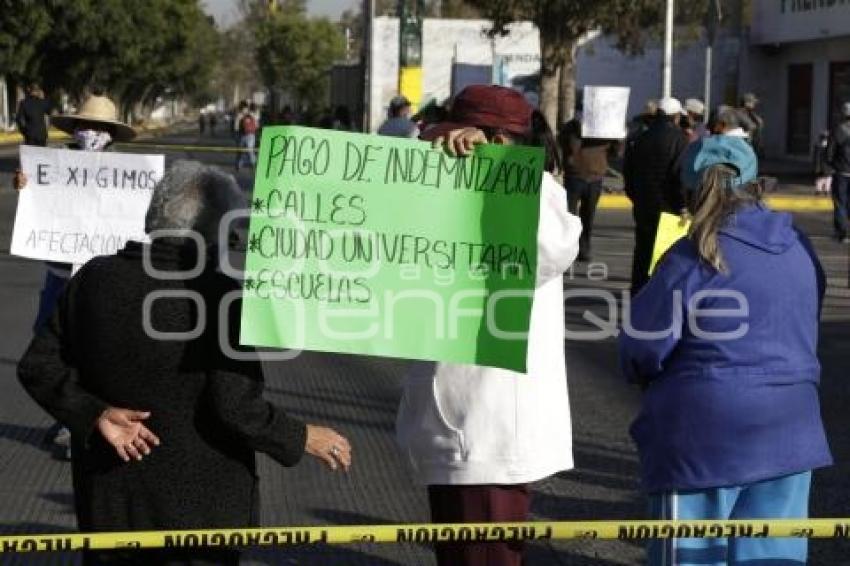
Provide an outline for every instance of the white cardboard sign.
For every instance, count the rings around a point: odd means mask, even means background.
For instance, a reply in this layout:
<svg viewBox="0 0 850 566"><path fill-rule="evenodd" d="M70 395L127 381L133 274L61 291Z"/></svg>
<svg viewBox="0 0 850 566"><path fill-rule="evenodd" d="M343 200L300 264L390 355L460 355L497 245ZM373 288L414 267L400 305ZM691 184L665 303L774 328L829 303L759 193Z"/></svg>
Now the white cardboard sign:
<svg viewBox="0 0 850 566"><path fill-rule="evenodd" d="M123 247L127 240L145 240L144 220L155 185L161 180L164 170L164 156L66 150L21 145L20 150L21 169L27 177L27 185L20 191L10 252L14 255L50 261L81 264L98 255L111 255Z"/></svg>
<svg viewBox="0 0 850 566"><path fill-rule="evenodd" d="M630 90L628 87L594 86L585 86L583 99L582 138L613 139L623 139L627 136L626 120Z"/></svg>

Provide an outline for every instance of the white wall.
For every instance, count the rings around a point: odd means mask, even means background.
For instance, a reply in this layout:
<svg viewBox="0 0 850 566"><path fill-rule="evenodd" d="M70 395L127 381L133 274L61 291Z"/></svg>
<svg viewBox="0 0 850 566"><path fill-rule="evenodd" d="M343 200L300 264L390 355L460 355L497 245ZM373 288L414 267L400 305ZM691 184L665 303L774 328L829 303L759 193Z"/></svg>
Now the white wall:
<svg viewBox="0 0 850 566"><path fill-rule="evenodd" d="M660 46L650 46L640 56L631 57L616 49L614 39L600 35L587 42L581 49L578 60L577 79L579 87L589 85L630 86L631 90L628 115L632 116L642 111L648 99L656 99L661 95L663 51ZM705 43L700 40L677 48L674 53L673 86L673 95L683 101L688 98L703 98L705 90ZM737 62L739 43L738 39L721 36L715 43L712 70L712 82L711 105L715 106L723 101L726 89L737 73Z"/></svg>
<svg viewBox="0 0 850 566"><path fill-rule="evenodd" d="M423 102L435 97L440 102L451 95L451 71L453 62L489 65L500 59L507 61L509 76L533 74L539 71L539 35L535 26L528 22L513 24L509 35L491 40L484 32L491 26L487 20L461 20L425 19L423 26ZM660 46L649 46L641 56L631 57L616 49L612 39L589 33L578 53L577 78L578 88L588 85L632 87L628 115L633 115L641 111L647 99L660 97L662 53ZM381 17L374 20L374 42L372 46L370 131L375 131L385 118L390 99L398 93L398 22L396 18ZM705 44L699 40L679 46L674 55L674 95L683 99L704 96ZM728 87L733 84L738 71L739 39L720 35L715 45L712 98L713 105L721 102Z"/></svg>
<svg viewBox="0 0 850 566"><path fill-rule="evenodd" d="M491 65L495 55L511 60L510 71L514 74L536 73L539 68L539 36L536 28L530 23L511 24L509 36L491 39L485 34L491 23L486 20L425 19L423 23L423 86L422 101L426 102L433 98L441 102L451 95L451 74L453 62ZM398 92L399 25L397 18L379 17L374 20L374 36L371 48L372 60L370 83L371 106L369 131L375 131L386 118L389 102Z"/></svg>
<svg viewBox="0 0 850 566"><path fill-rule="evenodd" d="M822 39L850 35L850 1L846 0L754 0L753 11L751 41L755 44L774 44L795 41Z"/></svg>

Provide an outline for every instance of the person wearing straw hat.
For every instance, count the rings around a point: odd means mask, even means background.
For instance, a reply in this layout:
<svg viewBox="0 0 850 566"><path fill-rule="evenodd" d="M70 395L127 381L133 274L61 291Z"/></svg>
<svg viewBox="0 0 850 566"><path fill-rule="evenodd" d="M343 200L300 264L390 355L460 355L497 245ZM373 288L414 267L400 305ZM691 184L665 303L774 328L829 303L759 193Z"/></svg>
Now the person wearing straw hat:
<svg viewBox="0 0 850 566"><path fill-rule="evenodd" d="M68 149L76 149L84 151L107 151L114 141L128 141L134 138L136 134L132 127L118 119L116 105L106 96L97 91L83 102L75 114L68 114L52 117L51 124L58 129L70 135L73 141L68 145ZM38 309L32 332L37 336L45 329L56 307L59 298L72 274L72 264L54 262L46 262L46 274L40 296ZM54 434L48 433L48 437L53 436L53 442L62 448L66 459L70 459L70 434L65 427L54 427ZM14 175L13 185L16 190L23 190L28 182L26 177L19 168Z"/></svg>
<svg viewBox="0 0 850 566"><path fill-rule="evenodd" d="M116 105L107 97L100 94L94 94L85 100L76 113L71 115L59 115L52 118L50 124L72 136L79 149L90 151L97 151L105 149L113 142L131 141L137 134L132 127L118 119Z"/></svg>
<svg viewBox="0 0 850 566"><path fill-rule="evenodd" d="M128 141L134 138L136 134L132 127L118 120L116 105L107 97L98 93L90 96L86 99L75 114L59 115L51 118L51 124L58 129L70 135L73 140L67 148L87 151L105 151L116 141ZM48 262L48 270L44 288L42 291L38 314L33 329L36 334L44 327L53 311L58 297L71 273L71 264ZM19 168L14 176L14 188L19 191L26 186L27 178Z"/></svg>

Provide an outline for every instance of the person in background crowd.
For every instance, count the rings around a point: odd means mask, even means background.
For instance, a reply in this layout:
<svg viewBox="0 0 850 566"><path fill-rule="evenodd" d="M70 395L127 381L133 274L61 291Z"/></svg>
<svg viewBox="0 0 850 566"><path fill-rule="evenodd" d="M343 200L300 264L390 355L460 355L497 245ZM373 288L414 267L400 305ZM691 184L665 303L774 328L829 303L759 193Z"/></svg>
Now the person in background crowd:
<svg viewBox="0 0 850 566"><path fill-rule="evenodd" d="M241 151L237 154L235 168L237 173L243 165L246 164L253 168L256 163L255 147L256 141L256 133L259 126L257 114L255 114L256 106L252 103L250 107L246 101L242 101L239 106L239 110L234 121L234 126L238 142L238 146Z"/></svg>
<svg viewBox="0 0 850 566"><path fill-rule="evenodd" d="M582 223L582 233L580 239L580 249L577 260L581 262L589 262L592 258L591 236L596 209L603 189L603 180L609 166L609 154L616 151L617 143L611 140L593 139L583 139L581 133L581 108L578 107L576 117L562 126L559 138L563 159L564 181L569 211L580 218Z"/></svg>
<svg viewBox="0 0 850 566"><path fill-rule="evenodd" d="M749 136L745 130L741 127L741 115L739 110L727 105L719 105L715 111L710 122L709 127L712 135L723 135L748 140Z"/></svg>
<svg viewBox="0 0 850 566"><path fill-rule="evenodd" d="M388 113L388 118L380 127L377 132L380 135L408 138L415 138L419 136L419 129L414 121L410 119L411 105L409 101L406 97L400 95L395 97L390 101Z"/></svg>
<svg viewBox="0 0 850 566"><path fill-rule="evenodd" d="M50 110L50 104L45 98L43 90L38 84L30 84L26 90L26 96L19 104L16 115L16 124L22 136L25 145L46 146L48 137L47 121Z"/></svg>
<svg viewBox="0 0 850 566"><path fill-rule="evenodd" d="M99 91L84 101L76 114L55 116L51 121L55 127L71 135L73 140L68 148L86 151L107 151L114 141L128 141L134 138L136 134L133 128L117 119L117 110L113 102ZM57 303L72 274L72 265L58 262L46 262L45 280L40 295L38 310L32 332L37 336L44 332L56 308ZM61 448L66 459L71 458L70 433L67 428L56 425L48 434L56 445ZM23 190L27 183L27 177L18 169L13 182L15 190Z"/></svg>
<svg viewBox="0 0 850 566"><path fill-rule="evenodd" d="M283 108L281 114L280 121L281 125L293 125L297 124L297 120L294 112L291 107L288 105Z"/></svg>
<svg viewBox="0 0 850 566"><path fill-rule="evenodd" d="M217 112L213 111L214 112L210 112L208 116L209 124L210 136L214 137L216 133L217 119Z"/></svg>
<svg viewBox="0 0 850 566"><path fill-rule="evenodd" d="M689 234L667 252L653 277L631 304L632 327L657 336L620 335L621 366L627 379L645 388L641 411L630 429L640 456L642 486L649 495L652 520L707 520L806 519L812 470L833 463L820 414L818 391L820 368L817 356L818 322L825 286L825 275L808 239L794 228L791 214L772 212L762 203L756 156L744 139L715 135L699 142L682 169L688 186L697 186L692 203L693 222ZM648 563L654 566L724 564L806 565L807 542L805 538L755 538L654 540L649 543Z"/></svg>
<svg viewBox="0 0 850 566"><path fill-rule="evenodd" d="M44 332L35 337L18 365L19 381L39 404L72 429L74 497L79 529L83 532L249 527L258 525L258 491L254 451L263 451L285 466L295 465L306 452L334 470L351 466L351 448L348 441L332 429L305 424L263 399L262 369L258 359L244 360L253 350L241 349L239 358L223 352L219 332L238 349L239 301L220 319L219 307L230 293L240 293L240 284L217 271L216 249L229 244L217 241L223 215L245 206L244 196L232 177L194 162L177 162L155 189L144 226L153 243L129 242L117 255L97 257L85 264L69 283L58 311ZM238 563L238 553L228 549L167 549L89 552L85 564L149 565L183 563L217 565ZM185 272L198 264L201 255L208 255L203 272L190 278L170 279L151 274L142 259L147 256L156 272ZM189 336L198 325L198 308L205 310L206 324L194 338L164 339L149 330ZM149 307L150 325L143 324L146 298L155 293L178 293L179 298L162 298ZM192 231L203 236L206 246L200 248L191 237L173 236L174 231ZM204 299L199 306L185 298L190 290ZM156 237L159 230L169 230L169 237Z"/></svg>
<svg viewBox="0 0 850 566"><path fill-rule="evenodd" d="M828 148L828 157L827 161L834 171L831 189L834 203L834 226L836 239L844 243L850 243L850 235L848 235L848 218L850 218L850 100L842 105L841 111L842 119L832 130Z"/></svg>
<svg viewBox="0 0 850 566"><path fill-rule="evenodd" d="M563 190L549 172L542 179L538 236L538 275L531 315L528 343L527 374L489 367L429 362L412 362L406 377L397 420L397 440L403 452L410 458L416 478L427 485L432 519L435 523L458 522L525 521L529 512L529 483L573 467L571 426L563 345L564 332L562 275L577 256L581 222L565 210ZM548 171L556 169L558 147L544 119L516 90L498 86L473 85L465 88L456 97L448 120L422 133L422 139L446 146L448 152L467 155L477 143L540 145L546 149ZM437 543L437 563L441 566L519 566L522 561L522 542Z"/></svg>
<svg viewBox="0 0 850 566"><path fill-rule="evenodd" d="M829 162L829 143L830 135L829 131L823 131L814 145L813 150L813 167L815 179L815 195L829 195L831 192L832 176L834 172Z"/></svg>
<svg viewBox="0 0 850 566"><path fill-rule="evenodd" d="M332 129L346 131L353 131L353 125L350 111L346 105L339 105L335 108L332 123Z"/></svg>
<svg viewBox="0 0 850 566"><path fill-rule="evenodd" d="M650 99L646 101L643 112L633 118L629 125L629 132L626 143L627 145L641 134L648 130L656 118L658 113L658 101L654 99Z"/></svg>
<svg viewBox="0 0 850 566"><path fill-rule="evenodd" d="M682 127L691 143L709 135L709 132L705 124L705 106L702 101L694 98L690 98L685 101L684 109L686 113L682 120Z"/></svg>
<svg viewBox="0 0 850 566"><path fill-rule="evenodd" d="M421 107L411 118L418 129L419 133L423 132L434 125L447 120L449 112L447 106L447 101L440 105L435 99L431 99L427 104Z"/></svg>
<svg viewBox="0 0 850 566"><path fill-rule="evenodd" d="M199 128L199 132L202 137L205 132L206 126L206 113L203 109L199 113L198 124Z"/></svg>
<svg viewBox="0 0 850 566"><path fill-rule="evenodd" d="M635 222L635 243L631 281L631 291L636 294L649 278L649 270L661 211L677 214L686 214L685 201L680 180L680 159L689 141L678 125L683 110L680 102L674 98L664 98L659 101L659 111L650 128L626 146L624 165L625 192L633 204L633 215Z"/></svg>
<svg viewBox="0 0 850 566"><path fill-rule="evenodd" d="M762 158L764 155L762 142L763 138L764 119L755 111L759 101L755 94L751 93L746 93L742 98L742 104L739 110L741 117L741 125L748 135L751 143L758 157Z"/></svg>

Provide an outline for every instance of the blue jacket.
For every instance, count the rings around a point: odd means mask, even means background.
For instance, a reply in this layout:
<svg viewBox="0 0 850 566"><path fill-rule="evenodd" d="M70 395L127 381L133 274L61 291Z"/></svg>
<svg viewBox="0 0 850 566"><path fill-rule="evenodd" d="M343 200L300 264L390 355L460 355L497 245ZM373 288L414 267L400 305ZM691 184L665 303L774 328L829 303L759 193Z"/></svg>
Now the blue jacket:
<svg viewBox="0 0 850 566"><path fill-rule="evenodd" d="M818 392L820 366L816 355L819 312L825 286L824 273L807 239L793 227L790 215L771 211L761 206L747 206L731 216L719 233L719 245L727 266L727 273L718 273L699 260L694 242L685 238L671 248L648 285L634 298L620 338L621 365L628 379L647 385L640 413L630 429L639 450L644 488L650 492L740 485L829 465L832 461L820 415ZM633 330L660 332L654 337L640 336Z"/></svg>

